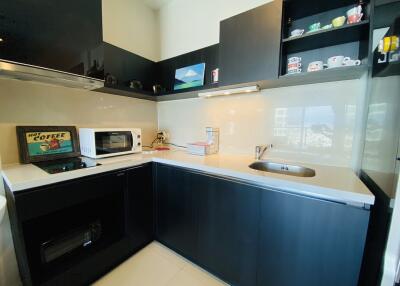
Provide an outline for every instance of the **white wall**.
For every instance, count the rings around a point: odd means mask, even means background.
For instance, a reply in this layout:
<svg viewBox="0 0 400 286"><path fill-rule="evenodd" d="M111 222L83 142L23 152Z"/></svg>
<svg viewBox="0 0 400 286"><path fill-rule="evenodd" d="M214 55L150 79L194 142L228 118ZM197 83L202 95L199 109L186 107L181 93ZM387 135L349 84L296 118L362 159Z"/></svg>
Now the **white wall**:
<svg viewBox="0 0 400 286"><path fill-rule="evenodd" d="M142 0L102 0L103 20L103 39L104 41L154 61L159 61L160 57L159 26L157 12L146 5Z"/></svg>
<svg viewBox="0 0 400 286"><path fill-rule="evenodd" d="M199 1L177 0L173 0L162 7L159 11L160 37L161 51L161 60L167 59L175 56L193 51L219 42L219 22L222 20L251 9L271 1L272 0L203 0Z"/></svg>
<svg viewBox="0 0 400 286"><path fill-rule="evenodd" d="M255 145L271 143L275 146L271 155L289 160L357 168L361 129L366 83L364 79L311 85L264 90L260 93L205 99L191 99L158 103L158 113L159 129L169 131L172 143L183 144L205 139L205 126L220 127L220 153L247 154L253 154Z"/></svg>

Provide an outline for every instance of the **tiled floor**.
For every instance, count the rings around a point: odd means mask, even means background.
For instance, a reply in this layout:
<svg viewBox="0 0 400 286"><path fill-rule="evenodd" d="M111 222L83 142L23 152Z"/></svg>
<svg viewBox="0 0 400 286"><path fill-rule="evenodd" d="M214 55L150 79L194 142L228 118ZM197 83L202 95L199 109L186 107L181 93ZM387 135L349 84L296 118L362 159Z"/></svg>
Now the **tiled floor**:
<svg viewBox="0 0 400 286"><path fill-rule="evenodd" d="M153 242L145 248L96 282L94 286L183 286L228 286L224 283L207 272L178 255L172 251L157 242Z"/></svg>

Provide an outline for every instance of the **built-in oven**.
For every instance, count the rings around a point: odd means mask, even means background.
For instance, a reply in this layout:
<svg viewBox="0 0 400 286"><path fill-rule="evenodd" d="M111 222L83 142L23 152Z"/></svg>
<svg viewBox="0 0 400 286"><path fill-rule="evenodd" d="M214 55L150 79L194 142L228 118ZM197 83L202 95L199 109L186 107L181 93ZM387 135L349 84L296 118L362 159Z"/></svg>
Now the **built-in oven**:
<svg viewBox="0 0 400 286"><path fill-rule="evenodd" d="M88 285L101 274L105 273L132 254L134 247L128 233L127 200L128 195L126 185L127 175L125 171L117 171L34 189L27 192L18 192L15 196L15 203L18 219L17 226L18 234L13 232L17 251L18 261L23 285Z"/></svg>
<svg viewBox="0 0 400 286"><path fill-rule="evenodd" d="M110 128L106 129L94 128L80 128L79 131L81 154L91 158L99 158L134 153L142 151L141 133L141 129L135 128Z"/></svg>

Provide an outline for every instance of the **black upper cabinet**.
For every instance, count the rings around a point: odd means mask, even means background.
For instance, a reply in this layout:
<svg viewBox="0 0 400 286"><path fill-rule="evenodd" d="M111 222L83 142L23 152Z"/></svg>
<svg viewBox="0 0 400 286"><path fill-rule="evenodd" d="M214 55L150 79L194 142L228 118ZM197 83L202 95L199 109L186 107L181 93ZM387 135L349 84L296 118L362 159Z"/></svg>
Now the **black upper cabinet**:
<svg viewBox="0 0 400 286"><path fill-rule="evenodd" d="M156 69L156 64L152 61L130 52L115 46L108 43L104 43L103 46L104 67L105 85L108 88L121 89L121 90L141 92L151 91L154 84L157 72ZM130 86L132 81L138 82L134 86Z"/></svg>
<svg viewBox="0 0 400 286"><path fill-rule="evenodd" d="M0 58L8 60L30 64L83 75L87 75L96 67L95 59L91 58L92 51L102 44L102 15L101 0L85 0L55 1L49 0L33 1L15 0L0 1L0 37L4 40L0 44Z"/></svg>
<svg viewBox="0 0 400 286"><path fill-rule="evenodd" d="M282 20L282 0L276 0L272 2L225 20L220 23L220 75L222 84L226 85L277 79L279 74L280 53Z"/></svg>
<svg viewBox="0 0 400 286"><path fill-rule="evenodd" d="M216 87L218 85L212 83L212 78L211 74L213 70L219 67L219 43L214 45L210 46L178 56L158 62L157 67L159 75L158 83L162 85L166 89L165 92L168 93L176 93L187 92L204 89ZM180 90L174 91L175 75L175 70L181 68L200 63L205 63L205 69L204 86Z"/></svg>

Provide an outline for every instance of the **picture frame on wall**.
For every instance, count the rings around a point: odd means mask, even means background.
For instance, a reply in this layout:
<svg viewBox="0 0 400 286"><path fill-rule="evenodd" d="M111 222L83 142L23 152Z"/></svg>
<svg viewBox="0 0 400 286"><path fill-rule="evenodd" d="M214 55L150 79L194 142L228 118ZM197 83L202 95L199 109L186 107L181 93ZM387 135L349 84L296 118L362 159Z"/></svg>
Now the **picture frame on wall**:
<svg viewBox="0 0 400 286"><path fill-rule="evenodd" d="M175 73L174 90L180 90L185 89L202 86L204 85L205 67L205 63L201 63L189 66L177 69L176 69Z"/></svg>
<svg viewBox="0 0 400 286"><path fill-rule="evenodd" d="M17 126L16 129L20 159L21 163L32 163L52 160L76 157L81 156L77 132L75 126Z"/></svg>

